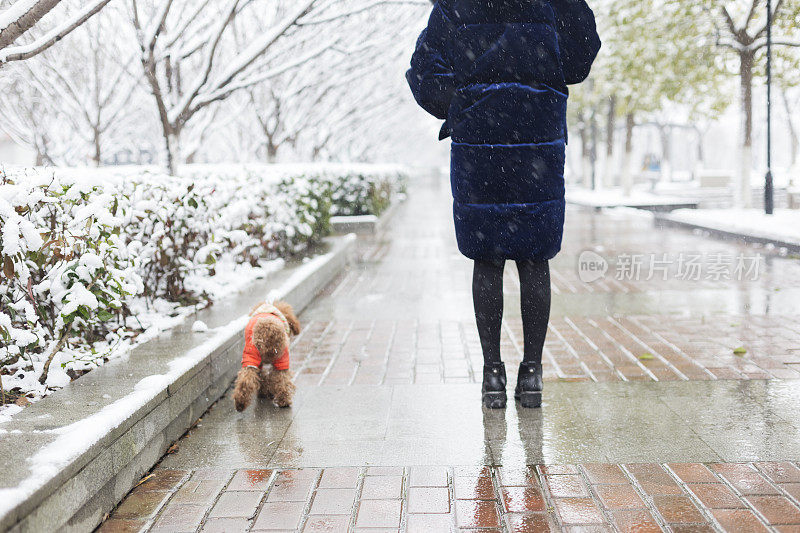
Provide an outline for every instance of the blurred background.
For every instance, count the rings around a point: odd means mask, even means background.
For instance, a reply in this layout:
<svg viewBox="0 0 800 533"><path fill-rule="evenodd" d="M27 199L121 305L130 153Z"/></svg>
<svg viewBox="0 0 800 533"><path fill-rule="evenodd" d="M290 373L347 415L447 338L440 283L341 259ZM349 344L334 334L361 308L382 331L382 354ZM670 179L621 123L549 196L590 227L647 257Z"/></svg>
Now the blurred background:
<svg viewBox="0 0 800 533"><path fill-rule="evenodd" d="M429 0L83 0L0 0L0 117L0 159L4 164L66 166L103 165L159 165L173 172L183 163L332 161L393 162L418 166L447 166L448 145L434 142L438 124L414 106L403 76L416 38L430 12ZM579 188L614 190L627 197L637 190L670 195L688 191L714 206L752 207L762 202L766 155L766 112L767 0L596 0L592 2L605 45L589 81L573 90L570 108L571 128L567 180ZM773 14L773 162L778 204L789 206L798 183L800 118L800 0L773 0L769 8ZM14 20L34 6L25 31Z"/></svg>

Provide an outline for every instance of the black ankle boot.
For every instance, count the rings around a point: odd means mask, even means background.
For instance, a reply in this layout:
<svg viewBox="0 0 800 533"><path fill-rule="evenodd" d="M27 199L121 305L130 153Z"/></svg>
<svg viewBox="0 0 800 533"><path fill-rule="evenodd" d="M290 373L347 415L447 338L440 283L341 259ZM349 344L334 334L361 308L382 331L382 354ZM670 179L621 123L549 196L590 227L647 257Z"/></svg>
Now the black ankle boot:
<svg viewBox="0 0 800 533"><path fill-rule="evenodd" d="M507 382L504 362L484 365L483 374L482 397L483 405L488 408L493 409L501 409L506 407L507 398L506 397L506 388Z"/></svg>
<svg viewBox="0 0 800 533"><path fill-rule="evenodd" d="M537 408L541 406L543 385L542 374L542 367L541 363L530 363L522 362L519 368L517 385L515 391L515 398L520 401L522 407L529 408Z"/></svg>

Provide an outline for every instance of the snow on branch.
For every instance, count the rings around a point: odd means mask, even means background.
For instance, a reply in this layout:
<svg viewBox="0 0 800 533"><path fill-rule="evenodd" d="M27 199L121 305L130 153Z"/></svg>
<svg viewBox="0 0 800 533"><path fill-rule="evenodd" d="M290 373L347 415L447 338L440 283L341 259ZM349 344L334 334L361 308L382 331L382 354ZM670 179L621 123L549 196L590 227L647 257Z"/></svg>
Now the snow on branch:
<svg viewBox="0 0 800 533"><path fill-rule="evenodd" d="M225 98L233 92L253 86L275 77L300 66L319 56L331 48L331 44L326 43L304 56L296 60L265 71L235 83L226 86L214 92L212 92L198 98L192 107L192 111L198 110L214 102Z"/></svg>
<svg viewBox="0 0 800 533"><path fill-rule="evenodd" d="M25 45L6 47L0 50L0 66L8 62L28 59L46 50L83 24L104 7L111 0L92 0L80 10L71 15L67 19L44 35ZM38 16L35 22L31 23L25 31L34 25L37 21L61 0L41 0L33 7L33 11L39 6L44 6L52 4L45 12ZM0 33L0 45L2 44L4 32L10 30L14 24L13 23ZM15 37L9 42L15 42Z"/></svg>
<svg viewBox="0 0 800 533"><path fill-rule="evenodd" d="M257 39L233 60L230 65L216 83L216 88L221 88L230 83L235 77L246 69L278 40L282 36L304 16L312 9L317 0L303 0L298 8L270 32L259 39Z"/></svg>
<svg viewBox="0 0 800 533"><path fill-rule="evenodd" d="M375 0L367 4L358 8L326 17L322 17L310 20L304 20L298 23L298 26L305 26L325 24L362 13L373 9L377 7L388 5L413 5L429 7L431 3L427 0Z"/></svg>
<svg viewBox="0 0 800 533"><path fill-rule="evenodd" d="M18 0L7 9L0 14L0 48L3 48L14 42L17 38L34 26L38 21L58 4L61 0Z"/></svg>

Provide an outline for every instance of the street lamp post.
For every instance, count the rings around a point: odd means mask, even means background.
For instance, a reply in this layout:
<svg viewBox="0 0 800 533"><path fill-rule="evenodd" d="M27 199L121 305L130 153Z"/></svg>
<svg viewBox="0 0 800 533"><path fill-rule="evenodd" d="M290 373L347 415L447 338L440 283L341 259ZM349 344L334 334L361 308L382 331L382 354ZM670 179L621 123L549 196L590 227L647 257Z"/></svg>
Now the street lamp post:
<svg viewBox="0 0 800 533"><path fill-rule="evenodd" d="M772 0L767 0L767 173L765 179L765 211L767 215L772 215L774 211L774 186L772 172L772 112L771 114L772 98Z"/></svg>

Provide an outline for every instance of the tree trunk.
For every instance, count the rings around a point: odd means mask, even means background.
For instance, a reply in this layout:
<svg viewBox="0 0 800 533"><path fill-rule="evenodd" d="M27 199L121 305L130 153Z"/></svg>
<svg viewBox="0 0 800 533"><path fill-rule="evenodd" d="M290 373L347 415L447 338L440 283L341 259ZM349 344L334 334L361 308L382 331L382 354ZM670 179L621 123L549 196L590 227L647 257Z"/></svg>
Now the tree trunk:
<svg viewBox="0 0 800 533"><path fill-rule="evenodd" d="M740 138L739 171L737 177L738 181L734 194L735 207L746 208L752 207L752 195L750 181L752 162L752 138L753 116L752 90L754 62L755 58L753 52L740 52L740 97L741 115Z"/></svg>
<svg viewBox="0 0 800 533"><path fill-rule="evenodd" d="M697 134L697 154L696 152L697 162L696 167L701 168L705 168L705 151L704 144L705 132L700 128L696 126L695 130Z"/></svg>
<svg viewBox="0 0 800 533"><path fill-rule="evenodd" d="M38 166L53 165L52 159L49 155L48 142L46 136L41 136L35 143L36 156L35 165Z"/></svg>
<svg viewBox="0 0 800 533"><path fill-rule="evenodd" d="M671 128L667 125L658 125L662 151L661 164L661 172L660 176L661 180L671 182L673 177L672 173L671 142Z"/></svg>
<svg viewBox="0 0 800 533"><path fill-rule="evenodd" d="M180 135L179 131L174 130L164 132L164 138L166 157L166 166L170 175L176 175L177 171L178 160L180 152Z"/></svg>
<svg viewBox="0 0 800 533"><path fill-rule="evenodd" d="M784 106L787 125L790 137L790 182L793 182L793 175L791 174L798 170L798 153L800 150L800 140L798 137L798 133L797 128L793 119L788 97L785 90L782 93L782 98Z"/></svg>
<svg viewBox="0 0 800 533"><path fill-rule="evenodd" d="M590 122L591 147L590 154L590 161L591 165L590 170L590 185L591 189L596 190L598 186L596 175L598 154L597 146L598 142L598 132L596 116L597 112L596 108L593 108L591 113Z"/></svg>
<svg viewBox="0 0 800 533"><path fill-rule="evenodd" d="M614 148L616 121L616 96L612 95L609 99L609 104L606 125L606 158L604 163L603 182L606 187L614 187L616 184L616 176L613 175L612 168Z"/></svg>
<svg viewBox="0 0 800 533"><path fill-rule="evenodd" d="M276 162L277 158L278 146L276 145L272 136L268 136L265 146L267 158L268 163L273 164Z"/></svg>
<svg viewBox="0 0 800 533"><path fill-rule="evenodd" d="M624 195L627 197L631 195L633 183L633 178L630 166L631 166L631 162L633 149L633 134L635 126L635 115L629 112L626 116L626 125L625 148L622 166L621 178Z"/></svg>
<svg viewBox="0 0 800 533"><path fill-rule="evenodd" d="M92 160L94 166L99 167L101 164L101 142L99 129L95 127L93 130L93 134L94 154Z"/></svg>
<svg viewBox="0 0 800 533"><path fill-rule="evenodd" d="M581 121L581 124L579 128L579 135L581 142L581 176L583 187L587 189L591 189L591 150L589 136L589 132L587 127L585 121Z"/></svg>

